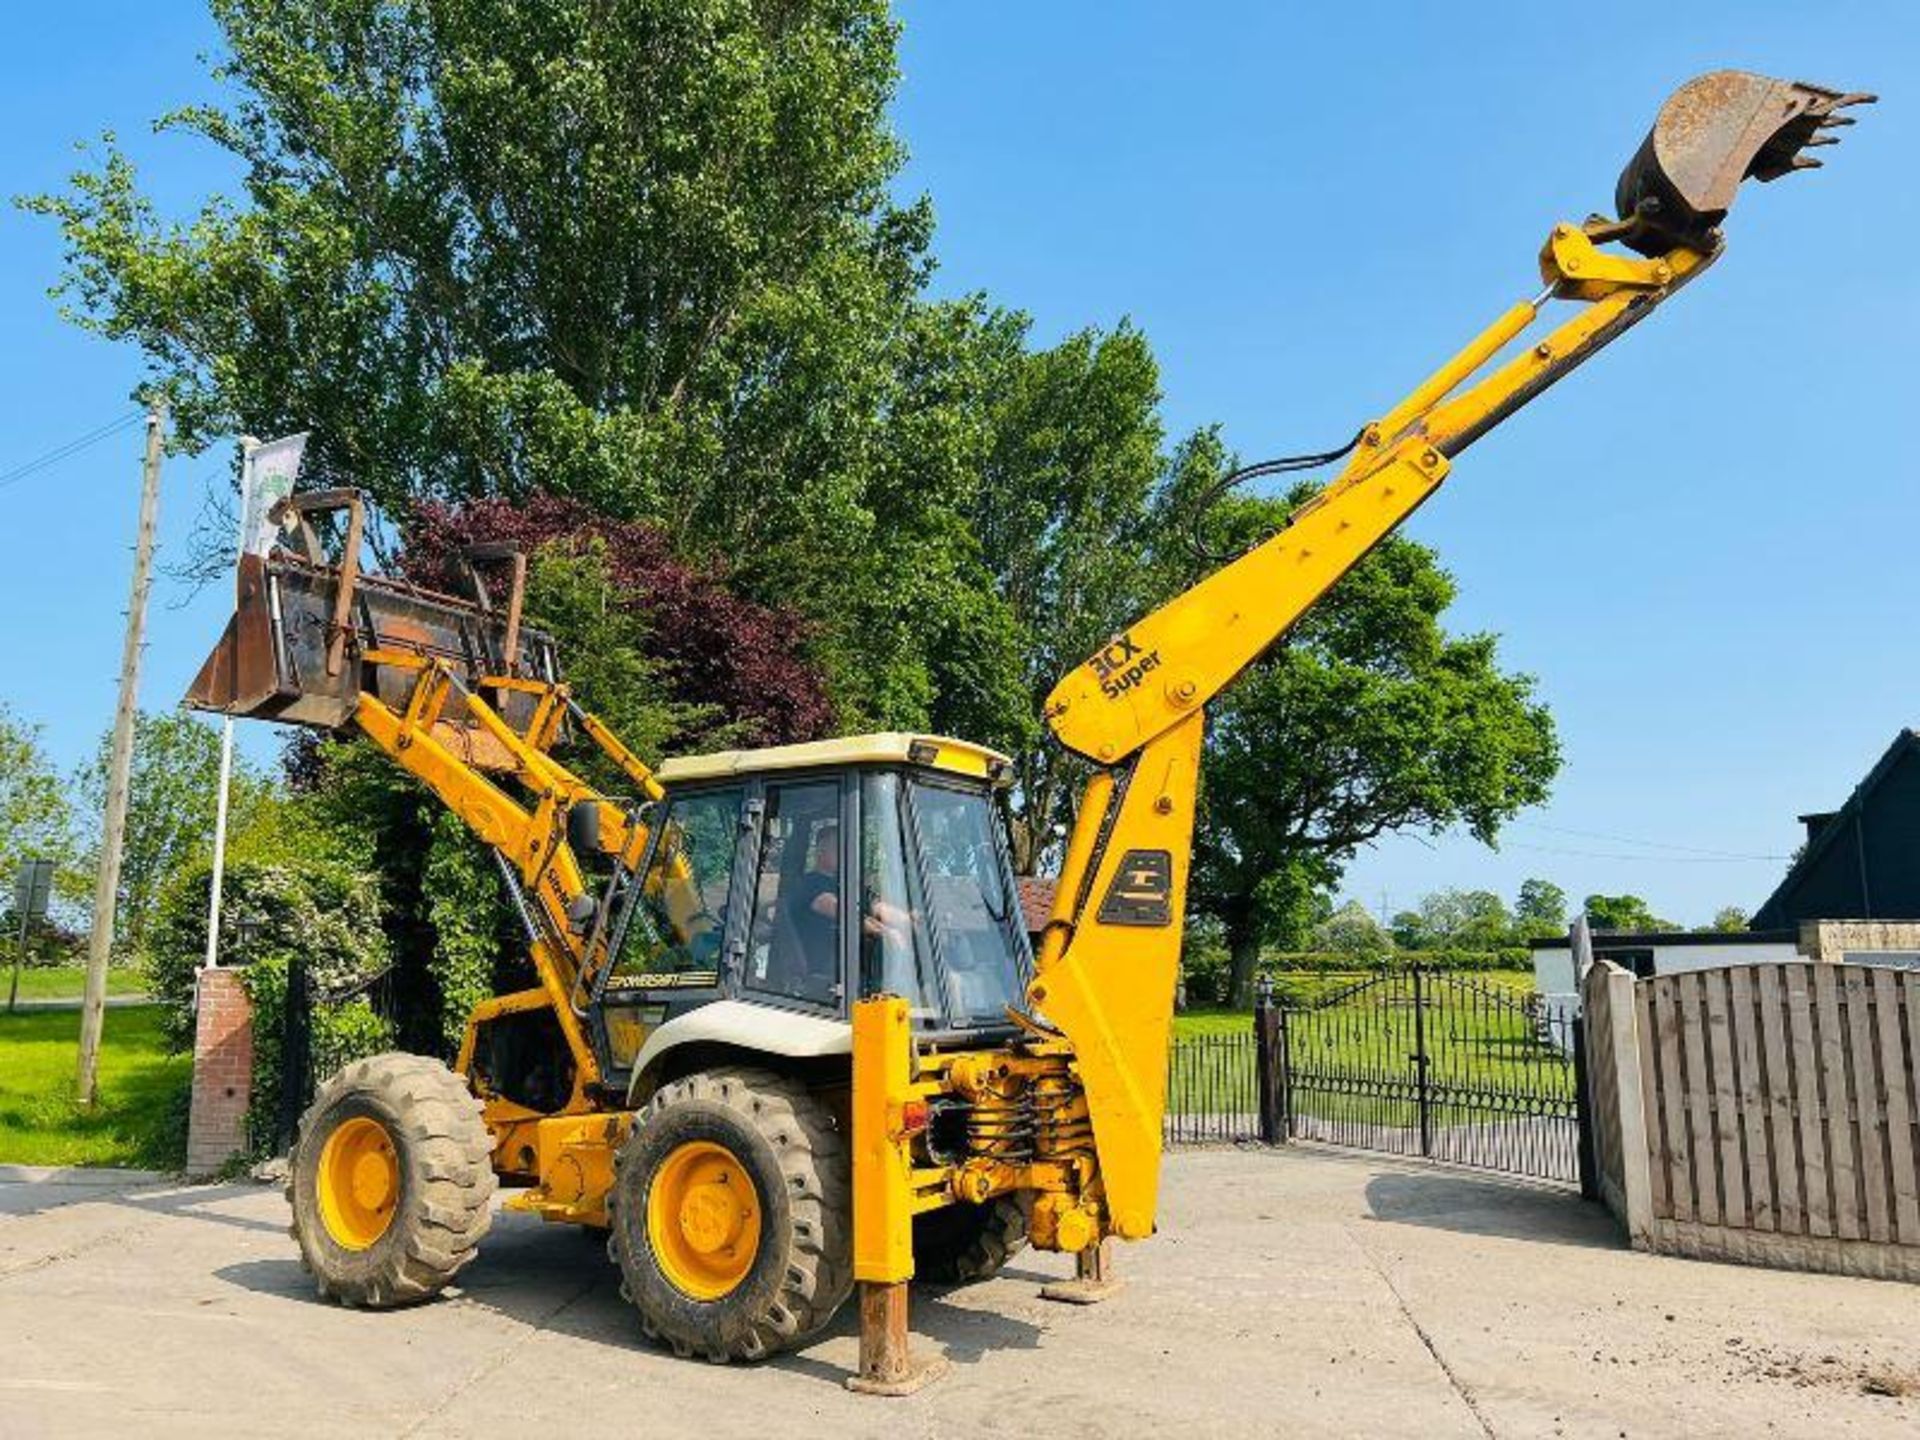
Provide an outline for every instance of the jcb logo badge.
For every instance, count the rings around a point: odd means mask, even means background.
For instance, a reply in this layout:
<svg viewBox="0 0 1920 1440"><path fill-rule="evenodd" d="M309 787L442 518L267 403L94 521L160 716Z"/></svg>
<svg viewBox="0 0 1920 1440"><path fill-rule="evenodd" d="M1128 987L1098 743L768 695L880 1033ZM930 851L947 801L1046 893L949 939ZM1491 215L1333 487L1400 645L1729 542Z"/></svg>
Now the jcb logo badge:
<svg viewBox="0 0 1920 1440"><path fill-rule="evenodd" d="M1162 927L1172 924L1173 867L1170 852L1159 849L1133 849L1125 853L1103 898L1097 917L1101 924L1140 927Z"/></svg>
<svg viewBox="0 0 1920 1440"><path fill-rule="evenodd" d="M1103 693L1108 699L1115 699L1139 684L1145 675L1160 666L1159 651L1143 653L1129 635L1123 634L1111 642L1090 661Z"/></svg>

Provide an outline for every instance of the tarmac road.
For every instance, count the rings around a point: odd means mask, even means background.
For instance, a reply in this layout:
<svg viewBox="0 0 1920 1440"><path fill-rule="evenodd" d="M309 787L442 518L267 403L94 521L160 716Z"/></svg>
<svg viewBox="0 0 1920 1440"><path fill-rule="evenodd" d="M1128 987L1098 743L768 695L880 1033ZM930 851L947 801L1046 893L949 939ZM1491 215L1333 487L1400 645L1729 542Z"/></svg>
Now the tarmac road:
<svg viewBox="0 0 1920 1440"><path fill-rule="evenodd" d="M1168 1159L1161 1236L1119 1253L1127 1290L1104 1305L1080 1310L1039 1300L1039 1284L1070 1271L1063 1257L1023 1255L999 1279L960 1291L916 1294L913 1322L920 1345L953 1361L946 1378L906 1400L857 1398L841 1386L856 1354L851 1309L810 1349L756 1368L721 1367L660 1353L640 1337L598 1244L515 1214L501 1217L459 1295L401 1313L352 1312L317 1302L296 1258L278 1189L249 1185L184 1188L142 1176L0 1170L0 1437L673 1435L886 1437L1286 1435L1419 1436L1912 1435L1920 1430L1920 1291L1891 1283L1762 1271L1635 1254L1620 1248L1607 1216L1567 1194L1395 1162L1299 1149L1183 1151Z"/></svg>

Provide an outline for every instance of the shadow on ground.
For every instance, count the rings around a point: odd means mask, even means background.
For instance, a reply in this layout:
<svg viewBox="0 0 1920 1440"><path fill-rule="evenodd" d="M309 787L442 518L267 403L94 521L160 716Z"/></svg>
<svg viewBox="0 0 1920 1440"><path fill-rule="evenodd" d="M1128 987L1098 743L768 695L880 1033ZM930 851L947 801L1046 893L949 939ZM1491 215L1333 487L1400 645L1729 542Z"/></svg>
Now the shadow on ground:
<svg viewBox="0 0 1920 1440"><path fill-rule="evenodd" d="M650 1356L671 1356L672 1352L644 1338L634 1308L620 1297L618 1272L606 1254L601 1234L505 1214L499 1215L476 1260L462 1273L460 1286L431 1303L478 1307L534 1330ZM993 1352L1037 1347L1043 1328L993 1309L956 1303L949 1292L929 1286L914 1288L911 1321L916 1340L958 1366L972 1365ZM220 1280L248 1291L302 1305L325 1305L289 1242L286 1256L236 1262L213 1272ZM769 1361L767 1365L841 1387L848 1373L844 1364L817 1356L818 1345L857 1336L857 1306L849 1301L807 1349ZM999 1282L1038 1288L1055 1277L1011 1267ZM183 1205L178 1212L207 1220L273 1228Z"/></svg>
<svg viewBox="0 0 1920 1440"><path fill-rule="evenodd" d="M141 1187L154 1187L169 1183L165 1177L147 1172L60 1170L29 1178L20 1173L21 1167L0 1167L16 1173L0 1175L0 1216L22 1219L71 1205L106 1202L121 1203Z"/></svg>
<svg viewBox="0 0 1920 1440"><path fill-rule="evenodd" d="M216 1207L223 1202L257 1194L262 1187L253 1182L220 1184L182 1185L164 1189L124 1193L113 1197L114 1203L152 1214L198 1220L258 1233L287 1235L287 1224L220 1211Z"/></svg>
<svg viewBox="0 0 1920 1440"><path fill-rule="evenodd" d="M1570 1191L1443 1171L1417 1172L1397 1170L1375 1175L1363 1189L1371 1219L1470 1234L1600 1249L1625 1248L1610 1215L1601 1206L1585 1201Z"/></svg>

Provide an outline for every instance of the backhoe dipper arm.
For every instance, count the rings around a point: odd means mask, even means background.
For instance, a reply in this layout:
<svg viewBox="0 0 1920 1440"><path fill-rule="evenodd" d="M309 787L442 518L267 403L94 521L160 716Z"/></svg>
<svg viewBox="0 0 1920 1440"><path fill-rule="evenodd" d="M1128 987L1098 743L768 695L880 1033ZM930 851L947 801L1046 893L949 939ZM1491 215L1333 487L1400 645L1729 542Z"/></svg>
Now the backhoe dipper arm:
<svg viewBox="0 0 1920 1440"><path fill-rule="evenodd" d="M1169 1033L1186 897L1205 706L1436 490L1467 446L1629 329L1717 258L1727 197L1743 175L1771 178L1795 168L1794 150L1840 119L1829 112L1864 97L1725 72L1692 82L1672 98L1617 189L1623 220L1556 225L1539 255L1544 292L1514 305L1364 432L1343 472L1274 535L1164 604L1065 677L1049 696L1044 717L1059 743L1097 765L1081 799L1028 997L1032 1007L1065 1032L1076 1056L1097 1139L1109 1232L1131 1238L1151 1234L1156 1201ZM1543 338L1496 366L1497 356L1532 326L1553 298L1581 308ZM1608 241L1622 241L1640 256L1601 250ZM1711 109L1738 106L1734 124Z"/></svg>
<svg viewBox="0 0 1920 1440"><path fill-rule="evenodd" d="M1045 718L1062 745L1101 765L1121 763L1211 699L1279 638L1338 580L1429 497L1449 472L1451 458L1644 317L1712 259L1712 254L1678 248L1655 260L1605 254L1576 226L1557 226L1541 258L1549 287L1534 299L1515 304L1379 420L1368 425L1343 473L1298 511L1284 529L1164 604L1063 679L1046 702ZM1587 301L1579 313L1455 399L1448 396L1533 324L1547 302L1558 296Z"/></svg>

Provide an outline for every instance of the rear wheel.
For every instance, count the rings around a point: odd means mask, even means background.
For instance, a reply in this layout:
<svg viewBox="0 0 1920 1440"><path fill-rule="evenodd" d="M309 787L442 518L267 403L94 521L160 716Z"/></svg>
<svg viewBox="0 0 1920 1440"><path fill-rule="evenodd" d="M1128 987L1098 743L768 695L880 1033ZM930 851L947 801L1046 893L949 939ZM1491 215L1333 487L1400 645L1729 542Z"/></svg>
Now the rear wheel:
<svg viewBox="0 0 1920 1440"><path fill-rule="evenodd" d="M286 1193L295 1214L291 1232L321 1295L355 1306L386 1309L424 1300L444 1288L475 1253L490 1224L495 1178L490 1165L491 1145L478 1101L446 1066L425 1057L393 1053L354 1062L325 1082L298 1127Z"/></svg>
<svg viewBox="0 0 1920 1440"><path fill-rule="evenodd" d="M962 1285L990 1278L1027 1245L1029 1201L1019 1196L1004 1196L980 1205L958 1203L914 1216L915 1277L937 1285Z"/></svg>
<svg viewBox="0 0 1920 1440"><path fill-rule="evenodd" d="M768 1071L727 1069L699 1073L664 1086L649 1104L619 1156L612 1196L610 1254L623 1271L622 1293L639 1309L644 1331L684 1355L697 1353L717 1361L761 1358L801 1344L826 1325L852 1289L850 1163L845 1141L830 1111L802 1086Z"/></svg>

